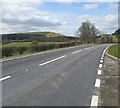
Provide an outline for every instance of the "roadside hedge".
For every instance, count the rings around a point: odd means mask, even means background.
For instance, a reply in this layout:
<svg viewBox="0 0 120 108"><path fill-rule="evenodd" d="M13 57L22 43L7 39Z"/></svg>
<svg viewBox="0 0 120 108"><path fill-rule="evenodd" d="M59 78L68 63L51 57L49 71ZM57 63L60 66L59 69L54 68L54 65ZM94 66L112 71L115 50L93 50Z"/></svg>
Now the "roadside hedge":
<svg viewBox="0 0 120 108"><path fill-rule="evenodd" d="M2 57L7 57L12 56L16 54L19 54L20 55L26 52L30 52L30 53L43 51L51 49L61 48L65 47L74 46L79 44L79 42L70 42L66 43L54 44L45 44L41 45L37 44L39 45L35 44L37 45L32 45L28 47L3 47L2 50Z"/></svg>
<svg viewBox="0 0 120 108"><path fill-rule="evenodd" d="M17 49L17 47L5 47L3 48L2 49L2 58L3 56L7 57L12 56L16 53Z"/></svg>

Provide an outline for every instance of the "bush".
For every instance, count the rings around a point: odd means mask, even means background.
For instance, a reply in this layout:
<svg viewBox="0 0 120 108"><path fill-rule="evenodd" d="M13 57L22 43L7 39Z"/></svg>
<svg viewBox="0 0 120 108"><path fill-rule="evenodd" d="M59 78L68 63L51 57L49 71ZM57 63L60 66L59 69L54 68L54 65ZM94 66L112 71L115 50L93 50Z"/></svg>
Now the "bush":
<svg viewBox="0 0 120 108"><path fill-rule="evenodd" d="M43 51L51 49L54 49L55 48L55 44L49 44L51 45L45 44L43 45L32 45L30 49L31 49L31 52L36 52Z"/></svg>
<svg viewBox="0 0 120 108"><path fill-rule="evenodd" d="M34 40L34 42L33 40L31 44L34 45L38 45L39 44L38 41Z"/></svg>
<svg viewBox="0 0 120 108"><path fill-rule="evenodd" d="M28 48L26 47L19 47L18 46L17 51L20 55L24 53L24 52L28 50Z"/></svg>
<svg viewBox="0 0 120 108"><path fill-rule="evenodd" d="M3 47L2 50L2 58L3 56L7 57L12 56L17 52L17 48L15 47Z"/></svg>
<svg viewBox="0 0 120 108"><path fill-rule="evenodd" d="M70 42L66 43L52 44L45 44L41 45L37 44L37 41L33 41L35 42L32 42L32 45L28 47L3 47L2 50L2 58L3 56L7 57L12 56L17 53L19 53L19 55L20 55L29 50L29 52L33 52L31 53L35 52L38 52L47 50L57 48L61 48L65 47L74 46L79 44L79 42Z"/></svg>

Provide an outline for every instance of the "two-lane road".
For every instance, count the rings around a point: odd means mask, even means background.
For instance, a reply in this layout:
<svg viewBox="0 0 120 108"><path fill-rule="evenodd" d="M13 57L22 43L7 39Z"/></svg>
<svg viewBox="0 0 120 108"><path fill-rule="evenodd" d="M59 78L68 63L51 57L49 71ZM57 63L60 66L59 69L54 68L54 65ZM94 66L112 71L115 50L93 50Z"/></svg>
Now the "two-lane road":
<svg viewBox="0 0 120 108"><path fill-rule="evenodd" d="M85 46L62 50L44 54L37 55L20 59L6 61L2 63L3 67L3 77L0 81L2 81L2 92L3 106L89 106L90 104L91 98L94 91L94 85L96 77L96 73L98 69L99 62L103 51L108 45L98 45L96 46Z"/></svg>

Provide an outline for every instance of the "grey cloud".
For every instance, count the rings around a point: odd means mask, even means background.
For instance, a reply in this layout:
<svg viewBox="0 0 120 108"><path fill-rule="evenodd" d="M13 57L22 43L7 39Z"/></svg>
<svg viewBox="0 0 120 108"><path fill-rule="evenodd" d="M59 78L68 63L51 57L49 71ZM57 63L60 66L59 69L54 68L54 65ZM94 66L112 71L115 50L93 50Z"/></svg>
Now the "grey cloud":
<svg viewBox="0 0 120 108"><path fill-rule="evenodd" d="M47 27L54 26L58 26L63 25L61 23L53 21L49 21L44 19L35 18L31 18L26 20L22 20L15 18L10 19L6 18L3 18L2 21L4 23L14 25L27 25L41 27Z"/></svg>

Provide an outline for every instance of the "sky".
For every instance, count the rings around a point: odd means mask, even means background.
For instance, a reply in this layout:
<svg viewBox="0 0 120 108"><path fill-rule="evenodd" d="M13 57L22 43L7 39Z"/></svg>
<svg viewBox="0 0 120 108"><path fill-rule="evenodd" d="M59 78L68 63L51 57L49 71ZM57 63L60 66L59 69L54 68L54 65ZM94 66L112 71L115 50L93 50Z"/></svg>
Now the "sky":
<svg viewBox="0 0 120 108"><path fill-rule="evenodd" d="M22 1L16 0L11 0L13 1L7 0L3 0L1 4L2 8L0 13L1 15L0 16L2 20L0 23L0 33L5 33L3 34L9 33L28 32L33 32L48 31L55 32L70 36L74 36L76 32L81 25L81 23L87 21L87 20L95 24L95 25L101 32L106 33L113 33L118 27L118 4L117 0L114 0L114 2L111 0L111 2L108 2L108 0L99 0L99 2L96 1L98 0L94 0L94 2L89 1L89 0L85 2L85 0L84 1L70 0L54 0L47 2L49 1L37 0L20 0Z"/></svg>

